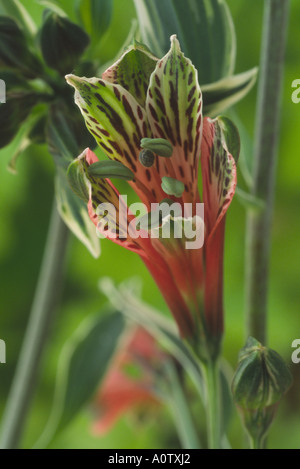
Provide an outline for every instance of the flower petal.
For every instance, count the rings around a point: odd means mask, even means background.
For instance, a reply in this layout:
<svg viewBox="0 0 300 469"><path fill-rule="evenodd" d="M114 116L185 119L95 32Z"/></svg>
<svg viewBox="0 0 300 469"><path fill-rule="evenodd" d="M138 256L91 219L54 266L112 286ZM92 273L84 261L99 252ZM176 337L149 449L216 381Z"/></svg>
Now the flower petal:
<svg viewBox="0 0 300 469"><path fill-rule="evenodd" d="M201 150L201 161L202 173L203 195L203 201L205 209L205 222L208 236L211 236L214 231L226 212L230 204L234 194L236 185L236 166L235 161L228 148L221 120L217 118L213 120L209 118L204 118L203 135Z"/></svg>
<svg viewBox="0 0 300 469"><path fill-rule="evenodd" d="M146 108L149 120L154 137L168 139L175 149L171 158L160 163L160 172L162 176L169 176L184 182L186 192L184 200L195 200L197 191L197 179L198 161L200 153L202 118L202 101L200 88L198 83L197 72L190 60L185 57L181 51L179 43L175 36L171 37L171 48L167 55L158 62L155 70L151 76L147 99Z"/></svg>
<svg viewBox="0 0 300 469"><path fill-rule="evenodd" d="M146 168L141 165L138 159L140 150L140 142L142 138L151 137L151 131L148 124L145 111L129 92L119 85L115 85L96 78L81 78L68 74L67 80L75 89L75 102L79 107L84 118L88 129L95 138L97 142L109 158L120 162L130 169L135 175L135 180L130 184L140 197L142 201L149 204L164 197L160 184L156 168ZM148 188L151 180L151 190Z"/></svg>
<svg viewBox="0 0 300 469"><path fill-rule="evenodd" d="M133 45L129 46L118 61L116 62L103 73L102 78L106 81L115 84L119 84L131 94L144 109L150 77L150 76L155 68L158 59L143 45L136 42Z"/></svg>

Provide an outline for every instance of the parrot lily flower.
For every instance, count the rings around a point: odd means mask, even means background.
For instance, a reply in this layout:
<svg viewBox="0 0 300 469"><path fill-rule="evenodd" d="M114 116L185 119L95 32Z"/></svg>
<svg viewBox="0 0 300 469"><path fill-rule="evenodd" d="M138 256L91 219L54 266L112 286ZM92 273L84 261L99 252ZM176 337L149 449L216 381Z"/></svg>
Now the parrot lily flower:
<svg viewBox="0 0 300 469"><path fill-rule="evenodd" d="M118 61L105 71L101 78L82 78L71 75L66 76L67 82L75 88L75 100L84 118L87 127L111 162L112 170L105 161L100 162L94 153L87 148L69 167L69 181L75 192L87 202L90 217L104 236L138 254L146 265L162 293L178 325L181 336L189 342L203 360L207 360L218 355L223 331L223 258L225 215L233 197L236 185L236 169L235 158L239 150L239 140L236 128L227 118L211 119L202 115L202 98L197 71L189 59L184 56L176 36L171 36L171 49L161 60L154 57L148 49L138 43L131 46ZM181 216L167 216L160 222L170 225L170 238L161 237L161 226L157 228L156 236L147 236L141 229L139 237L133 236L130 225L135 216L110 180L110 176L126 178L150 214L153 204L160 204L167 199L182 208ZM204 245L197 248L186 249L186 241L191 235L179 237L174 234L178 225L190 223L192 234L197 237L200 230L204 235ZM115 207L116 227L115 234L103 220L103 213L97 212L97 207L108 202ZM141 158L142 145L147 138L154 157L154 165L144 164ZM196 210L200 203L204 204L204 217Z"/></svg>
<svg viewBox="0 0 300 469"><path fill-rule="evenodd" d="M155 391L155 384L163 356L163 352L159 348L153 337L147 331L141 327L134 327L125 338L123 346L112 364L96 397L93 407L96 413L96 421L93 426L93 429L96 434L104 434L112 427L117 419L125 412L133 407L146 405L146 407L157 405L160 401Z"/></svg>

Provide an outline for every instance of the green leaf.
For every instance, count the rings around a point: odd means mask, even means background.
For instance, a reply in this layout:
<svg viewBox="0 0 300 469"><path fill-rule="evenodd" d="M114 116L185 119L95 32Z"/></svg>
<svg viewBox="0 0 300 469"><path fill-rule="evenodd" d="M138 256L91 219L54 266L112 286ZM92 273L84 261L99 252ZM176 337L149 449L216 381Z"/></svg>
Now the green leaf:
<svg viewBox="0 0 300 469"><path fill-rule="evenodd" d="M89 43L89 36L79 26L72 22L66 17L59 16L58 14L48 10L44 16L44 20L40 34L40 44L44 60L48 66L56 70L62 75L69 73L73 70Z"/></svg>
<svg viewBox="0 0 300 469"><path fill-rule="evenodd" d="M88 147L93 148L95 144L94 140L82 124L81 116L76 112L76 108L73 109L69 107L56 104L51 106L48 119L46 131L46 137L50 152L54 157L56 165L66 168L74 159L81 152Z"/></svg>
<svg viewBox="0 0 300 469"><path fill-rule="evenodd" d="M235 193L237 197L241 204L243 204L246 208L251 210L258 211L258 212L264 209L265 207L265 202L261 199L260 199L245 191L238 187L236 187L236 189Z"/></svg>
<svg viewBox="0 0 300 469"><path fill-rule="evenodd" d="M77 0L75 3L75 11L78 19L85 30L89 34L93 40L98 41L100 40L109 27L111 22L113 9L113 0Z"/></svg>
<svg viewBox="0 0 300 469"><path fill-rule="evenodd" d="M35 36L37 32L37 28L32 18L29 13L20 0L0 0L0 1L4 8L7 14L16 20L19 24L19 25L23 27L25 32L26 33L31 36Z"/></svg>
<svg viewBox="0 0 300 469"><path fill-rule="evenodd" d="M194 358L192 350L188 346L179 336L173 322L137 297L137 287L139 284L138 279L134 278L125 282L118 287L116 287L111 279L107 278L102 278L99 283L99 287L102 293L106 295L113 307L121 311L126 317L145 328L151 334L166 347L166 348L181 364L190 376L194 383L202 399L204 399L204 385L202 373L199 367L199 362Z"/></svg>
<svg viewBox="0 0 300 469"><path fill-rule="evenodd" d="M64 169L59 167L55 179L55 190L58 210L63 220L72 232L87 248L96 259L100 254L100 243L96 233L96 228L89 216L86 205L81 199L76 196L69 186Z"/></svg>
<svg viewBox="0 0 300 469"><path fill-rule="evenodd" d="M213 117L218 115L228 108L232 106L239 101L252 89L256 82L258 70L256 67L246 72L224 78L214 83L207 85L201 86L203 97L203 110L204 114Z"/></svg>
<svg viewBox="0 0 300 469"><path fill-rule="evenodd" d="M59 361L55 391L54 400L51 415L45 430L35 447L44 447L49 444L57 432L63 430L91 399L97 390L109 367L110 362L116 350L120 336L124 328L124 322L120 313L113 313L103 316L93 316L86 319L66 344L63 350Z"/></svg>
<svg viewBox="0 0 300 469"><path fill-rule="evenodd" d="M134 0L140 26L142 40L159 58L169 50L169 39L171 35L176 34L181 44L185 55L190 58L199 72L199 80L201 84L211 83L232 74L234 68L236 51L236 43L234 27L230 12L224 0Z"/></svg>
<svg viewBox="0 0 300 469"><path fill-rule="evenodd" d="M42 144L45 142L44 131L45 127L46 119L45 115L38 113L37 117L33 114L29 116L26 123L27 125L23 127L23 132L21 132L21 135L15 151L13 155L10 159L8 166L8 170L14 174L17 174L16 165L18 160L22 153L23 153L33 144Z"/></svg>
<svg viewBox="0 0 300 469"><path fill-rule="evenodd" d="M52 0L38 0L38 3L60 16L65 17L67 16L65 11L58 5L58 3Z"/></svg>

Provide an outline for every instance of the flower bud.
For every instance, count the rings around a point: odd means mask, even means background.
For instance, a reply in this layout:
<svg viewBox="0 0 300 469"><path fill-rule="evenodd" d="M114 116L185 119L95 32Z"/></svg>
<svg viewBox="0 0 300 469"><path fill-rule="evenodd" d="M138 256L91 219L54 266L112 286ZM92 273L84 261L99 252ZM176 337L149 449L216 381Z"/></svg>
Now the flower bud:
<svg viewBox="0 0 300 469"><path fill-rule="evenodd" d="M56 70L63 75L64 75L72 71L80 57L89 43L89 36L77 25L71 22L68 18L60 16L53 12L47 11L45 15L44 22L41 30L40 39L41 48L44 59L48 66Z"/></svg>
<svg viewBox="0 0 300 469"><path fill-rule="evenodd" d="M148 168L153 166L155 160L155 156L153 152L149 150L144 149L140 152L139 156L139 160L140 162L143 166Z"/></svg>
<svg viewBox="0 0 300 469"><path fill-rule="evenodd" d="M185 189L184 183L183 182L176 179L170 177L164 176L162 179L162 183L161 185L162 189L166 194L171 195L172 195L178 198L181 197Z"/></svg>
<svg viewBox="0 0 300 469"><path fill-rule="evenodd" d="M141 141L141 148L149 150L155 153L159 156L166 157L171 157L173 152L173 148L171 144L168 140L161 138L153 138L155 139L147 138L143 138Z"/></svg>
<svg viewBox="0 0 300 469"><path fill-rule="evenodd" d="M5 16L0 16L0 67L6 69L20 70L26 78L35 78L41 71L41 65L36 57L31 53L27 43L25 35L18 25L12 18Z"/></svg>
<svg viewBox="0 0 300 469"><path fill-rule="evenodd" d="M250 337L239 355L239 361L232 385L232 389L234 400L243 417L244 423L250 435L255 439L264 437L268 430L273 420L280 400L290 387L292 383L292 376L286 364L277 352L264 346L255 339Z"/></svg>
<svg viewBox="0 0 300 469"><path fill-rule="evenodd" d="M11 142L19 130L21 125L29 115L33 107L39 102L40 98L38 94L32 91L24 90L15 90L7 93L7 100L6 104L1 104L0 123L1 134L0 137L0 148L4 147Z"/></svg>

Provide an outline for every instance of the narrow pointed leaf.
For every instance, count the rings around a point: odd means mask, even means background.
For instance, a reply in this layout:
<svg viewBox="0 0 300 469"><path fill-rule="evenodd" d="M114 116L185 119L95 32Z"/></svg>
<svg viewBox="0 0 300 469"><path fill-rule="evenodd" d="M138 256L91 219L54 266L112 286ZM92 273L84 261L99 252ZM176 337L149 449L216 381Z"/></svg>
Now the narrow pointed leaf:
<svg viewBox="0 0 300 469"><path fill-rule="evenodd" d="M111 22L113 10L113 0L76 0L75 5L75 11L78 19L85 30L93 39L99 41L105 33L109 27Z"/></svg>
<svg viewBox="0 0 300 469"><path fill-rule="evenodd" d="M110 362L117 348L119 339L124 327L124 322L120 313L112 313L101 317L95 316L87 318L66 344L62 352L58 368L54 400L51 415L46 428L37 446L45 446L49 444L56 433L62 430L71 422L94 395L106 373Z"/></svg>
<svg viewBox="0 0 300 469"><path fill-rule="evenodd" d="M201 84L211 83L232 74L234 68L236 51L236 42L233 22L225 0L162 0L134 0L143 41L159 58L169 50L169 36L176 34L182 46L184 52L192 61L199 72L199 80Z"/></svg>
<svg viewBox="0 0 300 469"><path fill-rule="evenodd" d="M256 82L258 70L256 67L244 73L224 78L214 83L202 86L201 87L203 95L203 111L205 115L209 115L210 117L214 117L220 114L243 98L252 89Z"/></svg>

